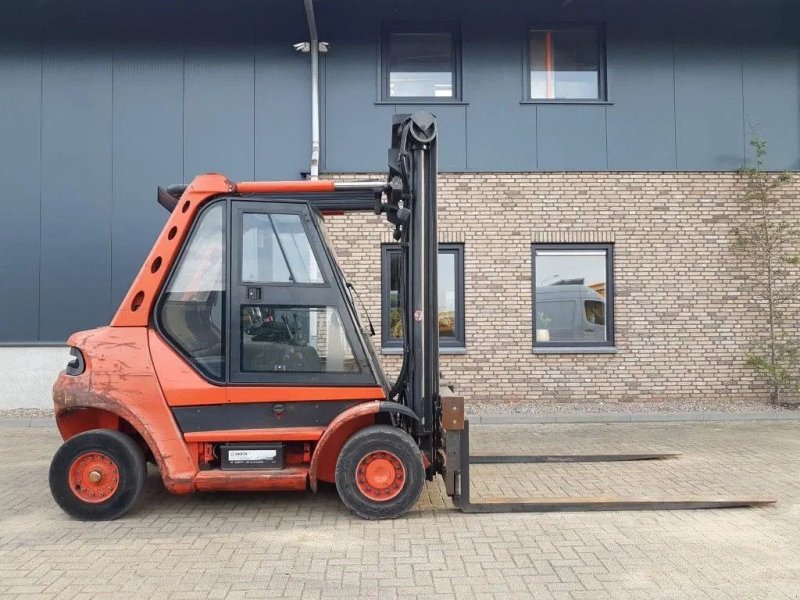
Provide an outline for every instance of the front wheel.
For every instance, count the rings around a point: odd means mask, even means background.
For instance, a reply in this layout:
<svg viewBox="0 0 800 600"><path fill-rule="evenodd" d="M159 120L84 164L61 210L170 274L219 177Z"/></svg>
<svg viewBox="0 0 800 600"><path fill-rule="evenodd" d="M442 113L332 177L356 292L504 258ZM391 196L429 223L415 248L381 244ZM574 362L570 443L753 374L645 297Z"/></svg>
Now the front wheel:
<svg viewBox="0 0 800 600"><path fill-rule="evenodd" d="M55 501L68 515L81 520L113 520L125 513L135 505L143 490L146 477L146 463L142 449L128 436L116 430L96 429L79 434L66 441L57 451L51 463L49 478L50 489Z"/></svg>
<svg viewBox="0 0 800 600"><path fill-rule="evenodd" d="M337 462L335 479L338 492L344 504L353 512L362 518L374 520L396 518L406 513L417 501L424 485L425 473L420 450L412 438L406 433L394 427L382 425L368 427L356 433L344 444Z"/></svg>

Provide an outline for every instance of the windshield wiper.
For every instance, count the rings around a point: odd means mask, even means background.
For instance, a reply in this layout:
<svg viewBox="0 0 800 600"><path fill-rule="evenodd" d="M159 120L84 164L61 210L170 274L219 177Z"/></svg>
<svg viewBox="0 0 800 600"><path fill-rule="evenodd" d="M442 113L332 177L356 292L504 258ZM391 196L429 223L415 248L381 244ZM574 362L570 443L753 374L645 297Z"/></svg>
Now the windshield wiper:
<svg viewBox="0 0 800 600"><path fill-rule="evenodd" d="M370 336L375 336L376 332L374 328L369 314L366 308L364 303L355 287L348 281L346 283L347 288L351 290L354 294L360 305L363 313L366 317L369 325L370 332Z"/></svg>

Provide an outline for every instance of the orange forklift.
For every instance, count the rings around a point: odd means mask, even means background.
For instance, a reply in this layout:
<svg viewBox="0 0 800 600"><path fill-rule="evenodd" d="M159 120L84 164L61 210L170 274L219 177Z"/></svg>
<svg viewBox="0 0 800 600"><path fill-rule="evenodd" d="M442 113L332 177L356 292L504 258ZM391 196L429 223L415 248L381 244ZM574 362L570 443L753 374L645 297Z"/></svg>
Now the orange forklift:
<svg viewBox="0 0 800 600"><path fill-rule="evenodd" d="M144 490L147 461L155 463L169 492L316 490L320 482L334 483L345 506L367 520L398 517L415 505L426 481L440 474L456 508L469 512L519 512L709 508L762 505L772 501L760 498L513 498L470 500L469 463L524 463L662 459L676 456L670 453L599 455L470 456L463 400L439 383L437 292L437 133L435 117L427 113L394 116L387 181L339 182L319 180L233 183L218 173L198 176L188 185L159 189L158 202L170 211L169 219L109 326L73 334L69 340L72 358L54 385L55 418L64 441L52 460L48 481L55 501L68 515L85 520L115 519L132 508ZM352 288L341 271L325 233L324 217L355 210L373 210L387 217L402 251L400 297L404 340L402 368L395 382L388 382L358 314Z"/></svg>

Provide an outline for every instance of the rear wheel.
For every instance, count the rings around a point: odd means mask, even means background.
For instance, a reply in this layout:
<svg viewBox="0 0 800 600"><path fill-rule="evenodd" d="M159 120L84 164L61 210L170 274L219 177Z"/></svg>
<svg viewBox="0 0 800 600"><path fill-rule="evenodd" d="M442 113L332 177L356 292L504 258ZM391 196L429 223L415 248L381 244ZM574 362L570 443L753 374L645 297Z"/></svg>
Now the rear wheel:
<svg viewBox="0 0 800 600"><path fill-rule="evenodd" d="M80 520L112 520L124 514L134 506L142 493L146 477L146 462L141 448L128 436L116 430L97 429L85 432L71 438L58 449L51 463L49 478L51 492L57 504L69 515Z"/></svg>
<svg viewBox="0 0 800 600"><path fill-rule="evenodd" d="M338 458L336 470L336 486L343 503L358 516L367 519L383 519L399 517L408 511L417 501L424 485L425 473L420 450L412 438L406 433L394 427L381 425L367 427L356 433L345 443Z"/></svg>

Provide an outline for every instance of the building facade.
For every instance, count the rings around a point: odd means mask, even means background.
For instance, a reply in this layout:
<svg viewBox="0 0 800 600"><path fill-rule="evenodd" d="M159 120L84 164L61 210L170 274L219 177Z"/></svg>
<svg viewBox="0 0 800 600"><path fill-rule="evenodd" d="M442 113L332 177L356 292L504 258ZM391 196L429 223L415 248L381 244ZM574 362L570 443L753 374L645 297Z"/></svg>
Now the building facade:
<svg viewBox="0 0 800 600"><path fill-rule="evenodd" d="M788 0L673 0L401 1L319 0L316 6L320 39L330 45L321 62L322 142L321 171L336 178L383 174L392 114L428 110L437 115L440 129L440 300L443 373L471 401L515 402L564 401L755 400L766 396L743 359L751 338L764 330L732 236L744 183L737 169L752 158L747 141L755 134L769 142L768 170L800 170L800 7ZM29 364L61 369L63 343L70 332L107 323L165 220L154 199L156 185L187 181L199 172L220 171L235 180L296 179L308 170L311 147L309 58L292 47L309 38L300 0L129 2L5 2L0 9L0 168L4 186L0 241L0 354L19 365L4 404L31 403L16 396L46 397L49 374L24 375ZM343 267L361 294L390 376L399 365L391 230L375 216L355 213L327 222ZM800 176L785 191L800 213Z"/></svg>

